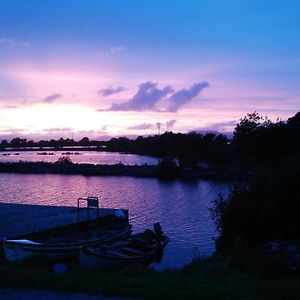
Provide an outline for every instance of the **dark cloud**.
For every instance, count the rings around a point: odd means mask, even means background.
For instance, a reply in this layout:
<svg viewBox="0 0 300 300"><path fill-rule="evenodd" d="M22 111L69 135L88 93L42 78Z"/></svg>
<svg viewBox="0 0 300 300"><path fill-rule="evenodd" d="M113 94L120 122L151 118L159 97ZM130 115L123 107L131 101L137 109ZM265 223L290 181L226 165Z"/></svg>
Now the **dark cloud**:
<svg viewBox="0 0 300 300"><path fill-rule="evenodd" d="M154 127L153 124L148 123L144 123L142 124L137 125L129 127L128 128L128 129L135 130L145 130L150 129Z"/></svg>
<svg viewBox="0 0 300 300"><path fill-rule="evenodd" d="M169 97L170 103L168 108L167 111L172 112L177 112L179 108L194 98L204 89L210 85L206 82L198 82L200 83L195 83L191 88L187 89L182 89L176 92L172 95Z"/></svg>
<svg viewBox="0 0 300 300"><path fill-rule="evenodd" d="M122 87L113 88L111 87L107 87L109 88L99 90L98 93L100 95L105 96L103 97L109 96L114 94L119 93L126 90L126 88Z"/></svg>
<svg viewBox="0 0 300 300"><path fill-rule="evenodd" d="M43 99L43 102L50 103L58 99L63 97L63 95L58 93L54 93L54 94L49 95Z"/></svg>
<svg viewBox="0 0 300 300"><path fill-rule="evenodd" d="M113 103L111 107L106 110L111 111L136 111L153 110L157 102L165 97L169 94L173 92L172 86L166 86L161 89L157 88L157 84L149 81L140 85L138 90L136 94L128 101L123 103L117 104L119 103Z"/></svg>

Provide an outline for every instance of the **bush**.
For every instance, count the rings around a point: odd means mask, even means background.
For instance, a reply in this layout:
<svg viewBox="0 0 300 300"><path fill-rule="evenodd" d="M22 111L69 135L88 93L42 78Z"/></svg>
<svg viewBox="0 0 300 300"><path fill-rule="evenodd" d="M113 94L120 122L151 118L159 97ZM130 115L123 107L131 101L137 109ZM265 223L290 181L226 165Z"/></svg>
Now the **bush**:
<svg viewBox="0 0 300 300"><path fill-rule="evenodd" d="M71 164L73 163L70 157L68 156L62 156L54 163L59 164Z"/></svg>
<svg viewBox="0 0 300 300"><path fill-rule="evenodd" d="M159 161L158 165L157 166L157 171L158 177L163 178L169 179L174 178L177 176L177 169L178 169L176 161L173 158L167 157Z"/></svg>
<svg viewBox="0 0 300 300"><path fill-rule="evenodd" d="M252 247L273 240L283 240L288 241L299 240L300 234L300 192L298 180L299 169L295 168L290 168L287 170L282 170L274 174L269 173L267 177L256 178L254 182L245 185L240 184L233 187L227 197L220 195L215 201L211 213L219 233L219 237L216 242L217 250L221 251L227 248L243 248Z"/></svg>

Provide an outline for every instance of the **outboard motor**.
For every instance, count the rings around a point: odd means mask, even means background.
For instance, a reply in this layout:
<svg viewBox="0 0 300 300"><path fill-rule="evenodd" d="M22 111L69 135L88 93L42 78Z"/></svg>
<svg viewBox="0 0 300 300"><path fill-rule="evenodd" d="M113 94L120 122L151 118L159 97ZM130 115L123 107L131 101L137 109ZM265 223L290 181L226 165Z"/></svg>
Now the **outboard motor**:
<svg viewBox="0 0 300 300"><path fill-rule="evenodd" d="M164 234L162 230L161 226L159 222L155 222L154 225L154 232L160 237L164 236Z"/></svg>

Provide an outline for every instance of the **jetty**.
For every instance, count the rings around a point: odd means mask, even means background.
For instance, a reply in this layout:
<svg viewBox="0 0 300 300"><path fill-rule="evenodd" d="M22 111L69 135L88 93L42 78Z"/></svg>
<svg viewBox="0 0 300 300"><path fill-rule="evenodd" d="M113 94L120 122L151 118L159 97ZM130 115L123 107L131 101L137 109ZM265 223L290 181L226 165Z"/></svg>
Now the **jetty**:
<svg viewBox="0 0 300 300"><path fill-rule="evenodd" d="M56 227L72 224L86 220L92 220L97 218L104 219L119 213L122 211L128 222L128 211L123 209L97 208L78 207L60 206L30 205L24 204L0 203L0 238L10 238Z"/></svg>

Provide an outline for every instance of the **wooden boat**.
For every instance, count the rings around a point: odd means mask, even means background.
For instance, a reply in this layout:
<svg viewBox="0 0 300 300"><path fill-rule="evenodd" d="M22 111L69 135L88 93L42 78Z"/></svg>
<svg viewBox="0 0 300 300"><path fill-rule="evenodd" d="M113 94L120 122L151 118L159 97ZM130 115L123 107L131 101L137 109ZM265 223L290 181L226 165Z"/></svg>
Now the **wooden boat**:
<svg viewBox="0 0 300 300"><path fill-rule="evenodd" d="M85 269L96 268L105 271L110 271L117 270L126 266L134 264L149 264L157 255L161 254L165 246L167 245L169 238L162 233L159 223L155 223L155 231L147 230L145 232L133 235L126 239L120 240L110 243L95 243L90 245L84 246L80 248L80 267ZM160 228L159 232L156 228Z"/></svg>
<svg viewBox="0 0 300 300"><path fill-rule="evenodd" d="M38 257L53 261L61 261L69 259L79 258L79 250L81 246L94 242L100 243L109 242L130 236L131 232L131 225L128 224L128 220L112 219L112 216L106 216L97 219L79 222L49 229L9 239L4 239L2 243L3 247L4 256L7 260L12 261L23 260Z"/></svg>

